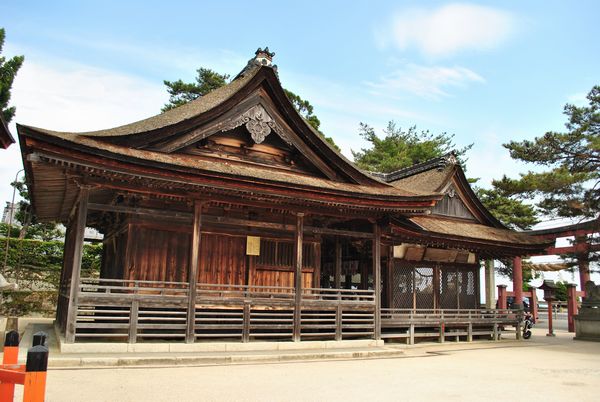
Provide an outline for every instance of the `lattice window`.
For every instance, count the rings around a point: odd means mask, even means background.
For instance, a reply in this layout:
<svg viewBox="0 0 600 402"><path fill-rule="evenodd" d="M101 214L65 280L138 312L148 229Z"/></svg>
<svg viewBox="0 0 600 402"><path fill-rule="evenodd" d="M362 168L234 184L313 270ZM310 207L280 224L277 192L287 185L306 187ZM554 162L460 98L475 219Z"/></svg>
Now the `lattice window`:
<svg viewBox="0 0 600 402"><path fill-rule="evenodd" d="M393 282L392 297L392 308L413 308L413 292L414 270L411 266L408 266L396 261L394 267L392 278Z"/></svg>
<svg viewBox="0 0 600 402"><path fill-rule="evenodd" d="M261 239L260 246L260 254L257 261L259 265L286 267L293 267L295 262L294 245L292 242L278 241L275 240ZM314 268L316 265L316 252L314 243L307 243L303 245L303 266Z"/></svg>

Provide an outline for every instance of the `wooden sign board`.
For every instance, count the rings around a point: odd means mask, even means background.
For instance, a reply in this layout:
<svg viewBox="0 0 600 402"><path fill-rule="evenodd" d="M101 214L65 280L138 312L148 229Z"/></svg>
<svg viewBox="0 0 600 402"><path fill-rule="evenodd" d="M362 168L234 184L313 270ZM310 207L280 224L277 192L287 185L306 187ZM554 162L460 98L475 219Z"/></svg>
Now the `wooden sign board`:
<svg viewBox="0 0 600 402"><path fill-rule="evenodd" d="M445 249L427 248L425 254L424 259L428 261L445 262L454 262L458 254L458 250L449 249L449 250Z"/></svg>
<svg viewBox="0 0 600 402"><path fill-rule="evenodd" d="M408 247L406 252L405 255L405 259L411 261L421 261L425 252L425 247L418 246L414 246L412 247Z"/></svg>
<svg viewBox="0 0 600 402"><path fill-rule="evenodd" d="M247 236L246 253L246 255L257 256L261 255L260 254L260 237L254 236Z"/></svg>

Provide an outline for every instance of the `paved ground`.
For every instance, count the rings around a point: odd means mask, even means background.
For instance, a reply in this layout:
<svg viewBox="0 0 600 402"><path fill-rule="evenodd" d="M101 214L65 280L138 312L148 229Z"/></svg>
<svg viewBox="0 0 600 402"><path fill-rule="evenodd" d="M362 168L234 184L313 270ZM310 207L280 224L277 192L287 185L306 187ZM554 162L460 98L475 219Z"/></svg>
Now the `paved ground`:
<svg viewBox="0 0 600 402"><path fill-rule="evenodd" d="M513 341L474 343L419 344L413 347L397 346L406 349L406 358L237 365L218 365L194 367L153 368L55 369L48 372L47 401L354 401L377 400L404 401L447 400L468 401L475 400L546 401L563 400L600 401L600 343L573 341L572 334L557 330L557 338L546 337L544 328L537 328L531 341L517 342ZM15 400L20 400L20 393Z"/></svg>

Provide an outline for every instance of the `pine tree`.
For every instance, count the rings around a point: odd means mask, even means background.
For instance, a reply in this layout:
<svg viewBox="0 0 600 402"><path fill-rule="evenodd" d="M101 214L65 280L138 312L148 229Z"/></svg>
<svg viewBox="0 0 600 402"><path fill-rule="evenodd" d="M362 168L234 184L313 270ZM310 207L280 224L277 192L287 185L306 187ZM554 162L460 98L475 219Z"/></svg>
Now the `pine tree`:
<svg viewBox="0 0 600 402"><path fill-rule="evenodd" d="M7 123L11 121L15 114L16 110L14 106L10 107L8 105L11 95L11 90L14 79L24 60L24 56L16 56L8 60L4 57L0 56L0 107L0 111L5 122ZM5 37L5 30L0 27L0 55L1 55L3 49Z"/></svg>
<svg viewBox="0 0 600 402"><path fill-rule="evenodd" d="M595 218L600 212L600 86L594 86L587 96L589 105L580 107L568 104L564 108L564 113L567 117L566 132L548 132L532 141L527 140L519 142L513 141L503 145L510 151L511 157L547 169L541 172L527 172L518 179L512 179L505 176L500 180L493 182L506 196L515 195L537 201L537 207L547 215L570 218Z"/></svg>

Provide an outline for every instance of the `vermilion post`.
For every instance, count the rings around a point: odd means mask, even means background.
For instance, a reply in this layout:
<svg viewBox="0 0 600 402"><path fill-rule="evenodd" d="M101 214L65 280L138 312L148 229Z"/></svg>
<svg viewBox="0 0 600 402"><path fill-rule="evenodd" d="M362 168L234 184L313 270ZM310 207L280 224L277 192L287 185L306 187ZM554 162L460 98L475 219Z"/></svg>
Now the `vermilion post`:
<svg viewBox="0 0 600 402"><path fill-rule="evenodd" d="M577 304L577 293L575 284L567 284L567 297L568 319L568 332L575 332L574 315L576 315L578 311Z"/></svg>
<svg viewBox="0 0 600 402"><path fill-rule="evenodd" d="M23 402L43 402L45 398L46 379L48 358L48 348L42 345L38 345L28 349L24 384Z"/></svg>
<svg viewBox="0 0 600 402"><path fill-rule="evenodd" d="M518 309L523 309L523 285L522 262L521 257L515 257L513 261L513 287L514 301L513 308Z"/></svg>
<svg viewBox="0 0 600 402"><path fill-rule="evenodd" d="M6 365L16 365L18 361L19 336L17 331L11 331L6 334L4 343L3 364ZM0 402L12 402L14 397L14 383L0 383Z"/></svg>
<svg viewBox="0 0 600 402"><path fill-rule="evenodd" d="M506 290L507 286L505 285L499 285L497 286L498 292L498 309L506 309L507 307L507 297Z"/></svg>
<svg viewBox="0 0 600 402"><path fill-rule="evenodd" d="M14 330L6 333L4 344L3 364L17 364L18 358L19 337L18 332Z"/></svg>
<svg viewBox="0 0 600 402"><path fill-rule="evenodd" d="M552 304L552 300L549 300L547 301L548 305L548 332L547 336L555 336L553 332L553 323L552 319L553 319L552 315L553 311Z"/></svg>

